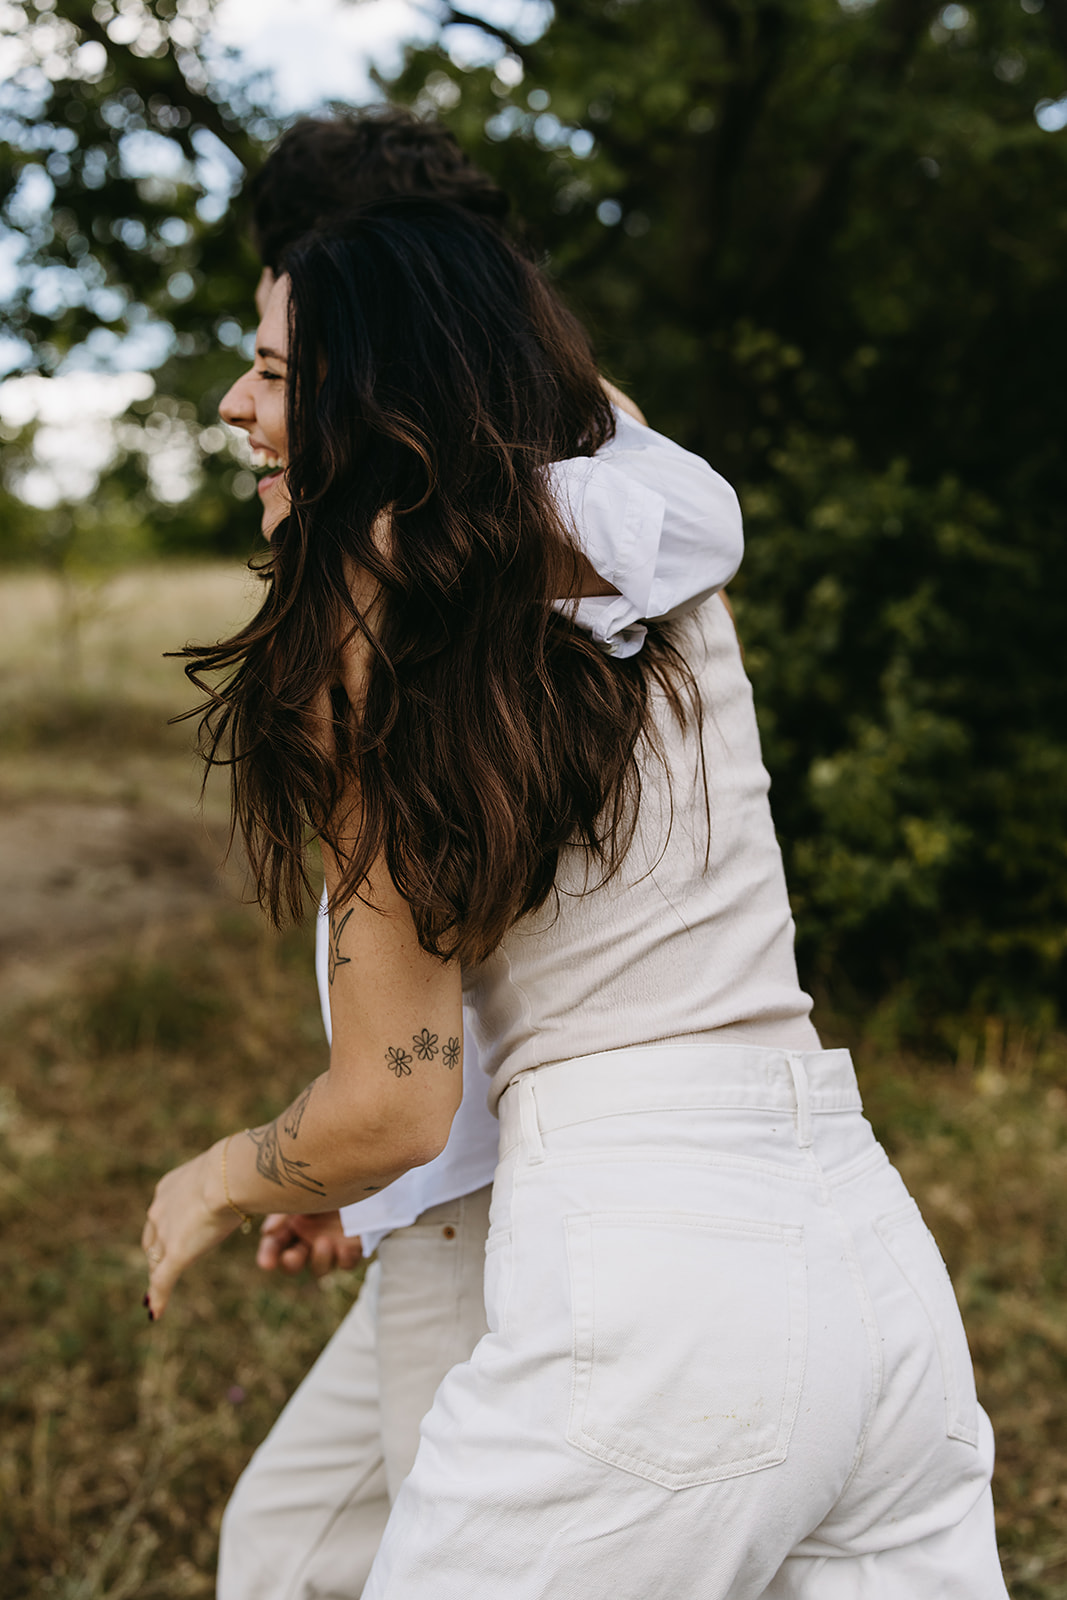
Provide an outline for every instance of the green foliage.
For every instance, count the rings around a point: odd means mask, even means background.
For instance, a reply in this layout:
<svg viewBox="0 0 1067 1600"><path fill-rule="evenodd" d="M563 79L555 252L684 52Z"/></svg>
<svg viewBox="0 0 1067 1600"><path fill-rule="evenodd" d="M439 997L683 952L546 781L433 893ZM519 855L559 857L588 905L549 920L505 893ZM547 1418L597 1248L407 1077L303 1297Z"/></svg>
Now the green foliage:
<svg viewBox="0 0 1067 1600"><path fill-rule="evenodd" d="M1061 661L1067 626L1067 457L1061 445L1067 308L1059 287L1067 232L1067 135L1039 127L1034 106L1064 92L1067 4L999 0L971 9L913 0L557 0L552 25L532 43L499 32L503 64L462 72L440 48L410 52L394 93L440 110L474 154L516 195L557 280L595 329L605 369L630 388L654 424L705 455L741 488L749 550L734 592L762 725L807 980L854 999L893 988L916 1021L932 1006L1049 1007L1063 993L1067 950L1067 705Z"/></svg>
<svg viewBox="0 0 1067 1600"><path fill-rule="evenodd" d="M736 608L762 706L765 751L777 781L776 815L787 849L802 945L810 970L827 983L843 970L868 992L890 981L911 987L920 1000L953 980L953 996L1008 1009L1022 996L1053 995L1065 954L1063 804L1067 749L1045 717L1061 693L1055 638L1042 634L1043 574L1033 555L1005 536L1002 511L951 476L921 487L898 460L879 473L861 464L854 442L797 433L771 459L774 476L746 494L750 558ZM1031 649L1021 660L1010 660L1028 638Z"/></svg>
<svg viewBox="0 0 1067 1600"><path fill-rule="evenodd" d="M140 360L155 370L156 396L133 407L117 432L103 496L90 516L69 505L17 513L0 528L0 559L42 558L64 570L100 567L127 559L132 548L187 551L250 550L256 538L253 517L234 501L234 487L252 493L217 424L217 403L240 368L239 344L252 318L252 294L258 271L251 245L231 214L230 199L246 167L259 159L278 126L239 85L225 99L211 95L201 50L212 7L204 0L162 0L113 6L109 0L9 0L2 24L14 69L0 90L0 228L19 250L17 286L0 309L0 336L21 371L102 370ZM7 476L9 488L16 480L28 440L14 439Z"/></svg>

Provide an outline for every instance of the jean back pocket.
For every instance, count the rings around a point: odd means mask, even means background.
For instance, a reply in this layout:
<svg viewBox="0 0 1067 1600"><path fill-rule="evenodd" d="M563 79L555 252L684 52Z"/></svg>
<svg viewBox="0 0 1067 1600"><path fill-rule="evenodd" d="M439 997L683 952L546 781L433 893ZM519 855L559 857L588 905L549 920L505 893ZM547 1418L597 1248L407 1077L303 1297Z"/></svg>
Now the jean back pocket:
<svg viewBox="0 0 1067 1600"><path fill-rule="evenodd" d="M576 1215L566 1219L573 1314L573 1383L568 1438L578 1449L673 1490L735 1477L781 1463L786 1458L800 1396L806 1360L807 1294L803 1231L800 1227L745 1219L644 1211Z"/></svg>

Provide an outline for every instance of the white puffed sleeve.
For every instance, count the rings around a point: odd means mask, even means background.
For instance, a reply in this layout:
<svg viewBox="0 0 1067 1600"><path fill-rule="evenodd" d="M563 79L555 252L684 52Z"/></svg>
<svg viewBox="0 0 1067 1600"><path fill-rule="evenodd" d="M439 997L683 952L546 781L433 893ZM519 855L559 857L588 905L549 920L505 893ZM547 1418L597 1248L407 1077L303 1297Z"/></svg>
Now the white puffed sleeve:
<svg viewBox="0 0 1067 1600"><path fill-rule="evenodd" d="M666 619L692 609L731 580L743 556L742 522L737 497L730 485L703 460L616 408L616 436L594 457L565 460L547 469L553 493L574 531L580 549L598 574L617 589L619 594L557 603L609 653L622 657L637 653L645 637L644 619Z"/></svg>

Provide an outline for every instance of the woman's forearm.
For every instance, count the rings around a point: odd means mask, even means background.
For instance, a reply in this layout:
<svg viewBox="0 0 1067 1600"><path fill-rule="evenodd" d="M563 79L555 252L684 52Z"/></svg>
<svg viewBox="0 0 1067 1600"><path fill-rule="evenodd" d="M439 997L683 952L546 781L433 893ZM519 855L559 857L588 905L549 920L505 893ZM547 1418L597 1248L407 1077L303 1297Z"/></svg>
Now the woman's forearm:
<svg viewBox="0 0 1067 1600"><path fill-rule="evenodd" d="M367 1197L442 1150L460 1094L462 1035L458 973L419 950L408 909L390 884L364 889L369 899L338 900L339 863L324 847L323 862L330 900L330 1002L333 1025L330 1070L315 1080L274 1120L230 1138L226 1146L225 1177L231 1203L242 1211L326 1211ZM218 1162L220 1185L224 1167L221 1149Z"/></svg>
<svg viewBox="0 0 1067 1600"><path fill-rule="evenodd" d="M216 1180L209 1195L213 1209L258 1213L283 1210L308 1213L332 1210L365 1198L440 1152L441 1140L415 1121L398 1122L391 1117L385 1126L376 1096L368 1095L364 1106L351 1090L341 1089L328 1072L308 1085L286 1110L271 1122L233 1134L222 1140L211 1150Z"/></svg>
<svg viewBox="0 0 1067 1600"><path fill-rule="evenodd" d="M443 963L420 948L410 911L384 871L362 886L365 897L336 903L337 868L332 859L325 862L332 893L331 1006L334 1027L329 1071L311 1082L274 1121L231 1135L165 1176L157 1186L142 1237L150 1267L148 1304L151 1315L161 1314L180 1275L190 1263L234 1231L241 1216L277 1211L322 1212L362 1199L443 1150L462 1091L462 1022L460 973L455 963Z"/></svg>

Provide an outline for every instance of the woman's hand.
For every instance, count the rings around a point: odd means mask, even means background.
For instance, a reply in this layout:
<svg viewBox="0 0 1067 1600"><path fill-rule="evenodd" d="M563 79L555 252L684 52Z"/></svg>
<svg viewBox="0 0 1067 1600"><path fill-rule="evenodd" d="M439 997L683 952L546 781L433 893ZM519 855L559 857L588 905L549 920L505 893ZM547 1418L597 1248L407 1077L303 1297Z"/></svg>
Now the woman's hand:
<svg viewBox="0 0 1067 1600"><path fill-rule="evenodd" d="M222 1184L222 1149L219 1143L168 1173L158 1182L140 1240L149 1262L149 1282L145 1302L152 1320L159 1319L181 1274L196 1259L221 1242L241 1224L238 1215L227 1205Z"/></svg>
<svg viewBox="0 0 1067 1600"><path fill-rule="evenodd" d="M274 1213L267 1216L261 1226L261 1236L256 1257L257 1265L264 1270L279 1269L293 1276L307 1267L315 1277L321 1277L335 1269L348 1269L356 1265L362 1255L362 1245L359 1237L347 1237L343 1231L339 1211L319 1214Z"/></svg>

